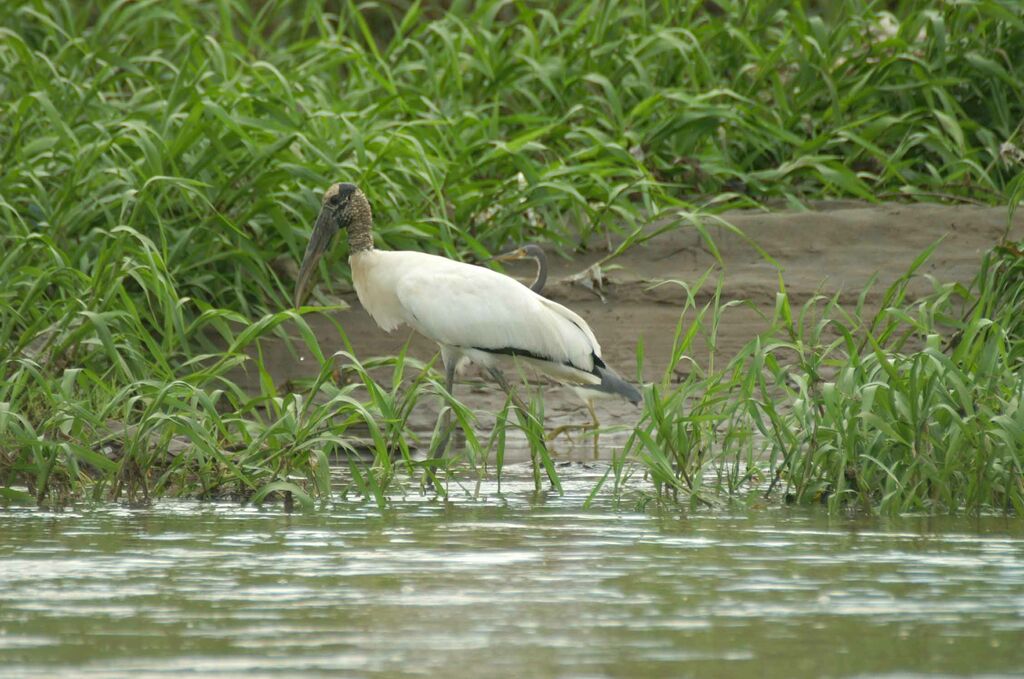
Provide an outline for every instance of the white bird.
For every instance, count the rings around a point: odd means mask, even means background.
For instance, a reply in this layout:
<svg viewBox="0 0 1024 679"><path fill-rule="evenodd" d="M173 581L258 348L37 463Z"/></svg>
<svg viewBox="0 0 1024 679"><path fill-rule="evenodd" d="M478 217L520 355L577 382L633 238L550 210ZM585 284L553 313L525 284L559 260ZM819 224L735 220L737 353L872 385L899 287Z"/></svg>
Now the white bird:
<svg viewBox="0 0 1024 679"><path fill-rule="evenodd" d="M586 406L591 416L591 422L580 425L564 425L552 430L548 437L551 441L561 433L573 429L592 429L594 433L594 452L596 457L598 450L598 433L600 425L594 406L594 401L611 397L624 397L635 405L639 404L642 396L630 385L632 393L626 393L616 385L602 383L596 384L572 385L573 390ZM538 294L542 294L548 275L547 259L544 250L536 244L526 244L526 245L492 257L496 261L514 261L531 258L537 266L537 274L528 288Z"/></svg>
<svg viewBox="0 0 1024 679"><path fill-rule="evenodd" d="M517 407L526 414L528 410L505 379L499 366L510 358L529 365L567 385L603 385L630 400L639 401L640 393L603 362L599 343L585 321L569 309L540 296L516 280L492 270L420 252L376 250L373 245L371 208L363 192L351 183L333 184L323 195L322 205L299 271L294 303L300 307L308 294L316 265L339 231L348 231L349 259L354 287L361 303L379 327L388 332L404 324L440 345L446 388L452 394L455 371L460 362L469 359L487 369ZM450 430L448 421L435 455L443 454Z"/></svg>

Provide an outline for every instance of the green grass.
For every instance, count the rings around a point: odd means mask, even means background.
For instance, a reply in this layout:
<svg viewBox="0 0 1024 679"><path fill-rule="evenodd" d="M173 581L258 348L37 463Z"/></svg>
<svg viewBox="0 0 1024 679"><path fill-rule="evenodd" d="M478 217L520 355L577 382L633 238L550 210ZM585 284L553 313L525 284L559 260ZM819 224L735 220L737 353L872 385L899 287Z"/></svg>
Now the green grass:
<svg viewBox="0 0 1024 679"><path fill-rule="evenodd" d="M915 303L906 301L906 285L932 252L923 252L909 271L884 292L879 312L869 313L862 304L869 290L865 289L856 308L844 309L835 298L814 297L795 310L781 281L771 329L749 342L723 369L692 370L680 385L670 381L681 364L695 365L689 355L694 337L703 332L712 347L716 328L728 318L728 304L719 303L720 287L700 309L691 291L677 331L674 353L661 382L649 389L645 413L620 460L638 459L660 493L699 504L728 495L756 505L763 497L793 503L827 503L833 511L850 506L880 513L1024 511L1024 308L1024 260L1017 245L999 246L986 256L972 287L935 282L934 293Z"/></svg>
<svg viewBox="0 0 1024 679"><path fill-rule="evenodd" d="M933 199L1017 205L1024 187L1015 148L1024 147L1024 9L1011 2L870 3L848 0L821 14L774 1L703 3L563 2L556 12L543 3L460 3L447 15L428 3L338 3L336 14L316 3L177 0L102 4L17 0L0 6L0 491L8 500L60 504L70 499L229 494L258 500L271 491L287 491L304 502L327 497L325 449L370 437L374 464L355 472L354 491L382 501L396 479L393 454L409 469L407 415L424 393L442 390L420 365L386 364L407 379L382 388L360 367L360 389L337 387L326 374L299 393L274 384L261 362L246 357L286 325L315 356L322 353L305 324L287 309L292 285L288 265L300 258L322 188L339 179L360 183L375 207L380 245L428 250L460 258L484 256L512 241L550 241L568 253L638 239L644 225L680 209L701 215L739 206L793 205L824 197ZM648 417L660 421L643 444L659 483L701 484L699 452L753 465L740 417L759 418L789 492L802 499L817 488L835 503L851 493L831 453L817 476L792 456L808 444L799 409L774 417L766 412L776 399L800 400L810 412L848 413L854 397L839 380L827 396L818 377L794 388L761 390L764 405L730 406L743 361L764 360L769 371L846 361L852 385L883 380L874 404L884 407L891 385L908 381L930 394L919 407L948 413L962 405L928 389L955 373L996 393L970 422L1009 416L1009 385L977 372L965 358L1001 362L1011 346L990 328L1019 335L1009 319L986 328L1010 292L985 288L955 343L897 357L892 333L848 323L849 341L795 358L785 336L734 359L731 375L713 370L681 394L664 385L650 394ZM260 394L248 394L228 379L229 369L243 362L260 373ZM917 507L896 490L861 494L865 503L897 510ZM994 256L981 275L995 283L1011 264ZM731 489L758 476L742 464L727 473ZM829 445L851 453L846 433L827 430ZM975 446L999 438L970 429L961 435ZM464 429L472 430L470 413L452 401ZM344 260L329 264L332 279L347 276ZM878 474L857 468L858 489ZM741 384L750 399L760 385Z"/></svg>

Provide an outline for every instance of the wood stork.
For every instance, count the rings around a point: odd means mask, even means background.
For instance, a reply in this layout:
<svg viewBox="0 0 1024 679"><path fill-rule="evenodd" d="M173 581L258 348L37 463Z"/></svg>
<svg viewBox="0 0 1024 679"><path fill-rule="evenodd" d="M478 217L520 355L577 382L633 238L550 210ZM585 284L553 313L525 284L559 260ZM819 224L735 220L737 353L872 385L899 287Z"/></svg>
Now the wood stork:
<svg viewBox="0 0 1024 679"><path fill-rule="evenodd" d="M548 437L551 441L561 433L573 429L594 429L594 452L596 457L598 450L598 430L600 425L594 407L595 400L613 397L624 397L635 405L639 404L642 398L639 392L629 384L630 393L626 393L622 390L603 383L595 384L571 385L574 391L587 407L591 417L591 422L580 425L564 425L552 430ZM537 267L536 275L529 288L538 295L542 294L548 275L547 259L544 250L536 244L527 244L508 252L497 255L491 259L498 261L513 261L527 259L533 260Z"/></svg>
<svg viewBox="0 0 1024 679"><path fill-rule="evenodd" d="M599 343L585 321L572 311L533 292L518 281L490 269L420 252L375 250L373 243L371 206L362 191L351 183L336 183L327 190L300 267L294 301L300 307L309 293L315 268L339 231L347 230L353 284L362 305L380 328L388 332L404 324L440 344L446 387L451 394L457 365L467 359L484 367L524 414L529 412L500 371L503 361L518 360L567 385L599 385L630 400L639 400L639 392L604 363ZM442 437L434 456L444 453L450 431L450 410Z"/></svg>

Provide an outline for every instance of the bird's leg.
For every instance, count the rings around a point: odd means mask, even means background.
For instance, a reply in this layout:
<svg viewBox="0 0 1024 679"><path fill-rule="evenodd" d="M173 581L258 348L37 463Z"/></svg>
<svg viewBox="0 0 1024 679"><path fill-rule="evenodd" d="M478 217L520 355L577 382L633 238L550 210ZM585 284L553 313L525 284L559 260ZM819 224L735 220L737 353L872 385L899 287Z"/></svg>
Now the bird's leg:
<svg viewBox="0 0 1024 679"><path fill-rule="evenodd" d="M591 419L589 426L593 428L593 456L595 460L599 458L599 427L600 425L594 408L593 401L588 399L586 402L587 407L590 413Z"/></svg>
<svg viewBox="0 0 1024 679"><path fill-rule="evenodd" d="M450 407L444 412L441 430L441 438L439 443L430 456L433 460L443 455L448 444L453 427L452 422L452 410ZM449 395L453 394L456 361L445 361L445 388Z"/></svg>
<svg viewBox="0 0 1024 679"><path fill-rule="evenodd" d="M529 418L531 412L512 387L505 378L502 372L497 368L492 366L487 369L492 377L506 393L508 397L520 412L522 418ZM539 490L539 471L536 451L531 443L530 448L531 460L534 474L535 484ZM543 437L541 436L540 445L544 445Z"/></svg>
<svg viewBox="0 0 1024 679"><path fill-rule="evenodd" d="M493 366L487 369L492 377L505 392L516 407L526 415L531 411L521 399L506 379L501 371Z"/></svg>

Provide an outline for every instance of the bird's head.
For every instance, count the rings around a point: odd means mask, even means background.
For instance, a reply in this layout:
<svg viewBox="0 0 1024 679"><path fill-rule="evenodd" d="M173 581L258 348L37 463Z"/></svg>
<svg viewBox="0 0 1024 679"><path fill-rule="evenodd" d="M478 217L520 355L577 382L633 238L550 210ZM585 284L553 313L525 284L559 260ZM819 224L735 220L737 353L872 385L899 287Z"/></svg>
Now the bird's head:
<svg viewBox="0 0 1024 679"><path fill-rule="evenodd" d="M540 247L534 244L528 244L494 256L493 255L492 260L497 261L515 261L525 259L538 259L544 257L544 252Z"/></svg>
<svg viewBox="0 0 1024 679"><path fill-rule="evenodd" d="M526 253L525 248L520 247L506 252L495 255L490 259L494 261L515 261L523 259L528 256Z"/></svg>
<svg viewBox="0 0 1024 679"><path fill-rule="evenodd" d="M365 218L368 226L372 217L368 201L360 189L351 183L335 183L323 195L321 209L317 218L306 249L297 279L294 303L296 307L301 306L310 292L313 274L321 257L330 249L335 236L339 231L349 229L353 223L360 222Z"/></svg>

